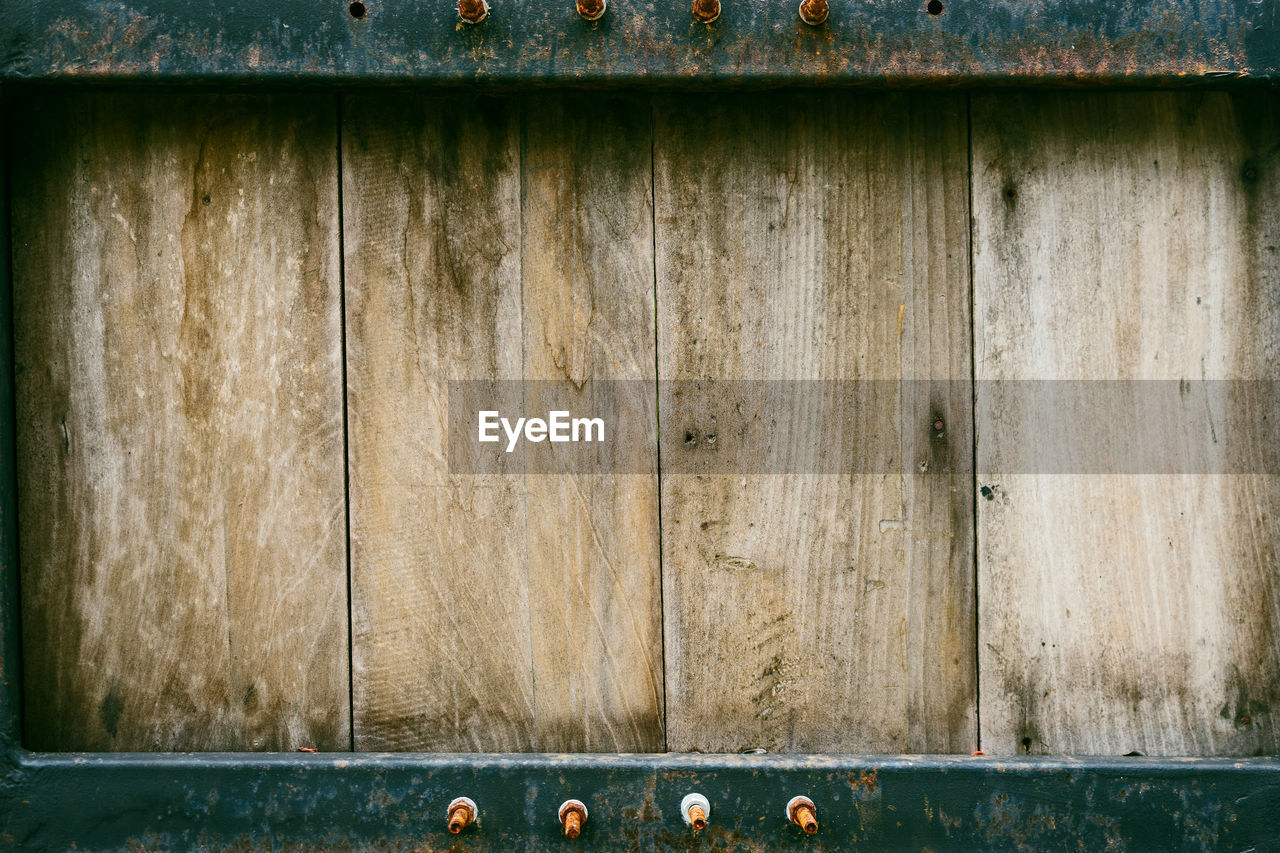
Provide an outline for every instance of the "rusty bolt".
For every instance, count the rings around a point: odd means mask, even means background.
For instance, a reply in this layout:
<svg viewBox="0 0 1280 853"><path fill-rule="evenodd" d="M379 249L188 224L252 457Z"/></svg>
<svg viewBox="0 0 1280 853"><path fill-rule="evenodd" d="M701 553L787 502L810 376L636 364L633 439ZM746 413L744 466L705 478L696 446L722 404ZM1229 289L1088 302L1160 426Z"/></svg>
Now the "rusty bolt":
<svg viewBox="0 0 1280 853"><path fill-rule="evenodd" d="M934 431L938 433L942 433L945 428L945 423L942 418L938 418L933 421L932 427Z"/></svg>
<svg viewBox="0 0 1280 853"><path fill-rule="evenodd" d="M811 26L819 26L827 20L829 13L829 7L828 0L802 0L799 6L799 16L804 23Z"/></svg>
<svg viewBox="0 0 1280 853"><path fill-rule="evenodd" d="M684 821L696 831L700 831L706 828L711 809L710 803L704 795L697 793L690 793L682 799L680 808Z"/></svg>
<svg viewBox="0 0 1280 853"><path fill-rule="evenodd" d="M458 12L461 19L465 22L471 24L478 24L485 20L488 14L489 10L486 0L458 0Z"/></svg>
<svg viewBox="0 0 1280 853"><path fill-rule="evenodd" d="M558 816L564 830L564 834L571 839L576 839L587 819L587 806L582 802L575 799L568 799L559 807Z"/></svg>
<svg viewBox="0 0 1280 853"><path fill-rule="evenodd" d="M458 834L475 820L477 813L477 807L474 801L466 797L457 797L448 805L448 829L453 834Z"/></svg>
<svg viewBox="0 0 1280 853"><path fill-rule="evenodd" d="M601 18L605 14L607 6L606 0L576 0L577 13L584 19L588 21L595 21Z"/></svg>
<svg viewBox="0 0 1280 853"><path fill-rule="evenodd" d="M789 821L803 829L805 833L811 835L816 833L818 829L816 817L816 807L811 799L803 796L798 796L793 798L787 803L786 812Z"/></svg>
<svg viewBox="0 0 1280 853"><path fill-rule="evenodd" d="M721 5L719 0L693 0L692 5L692 14L695 19L704 24L709 24L715 21L719 17L721 10Z"/></svg>

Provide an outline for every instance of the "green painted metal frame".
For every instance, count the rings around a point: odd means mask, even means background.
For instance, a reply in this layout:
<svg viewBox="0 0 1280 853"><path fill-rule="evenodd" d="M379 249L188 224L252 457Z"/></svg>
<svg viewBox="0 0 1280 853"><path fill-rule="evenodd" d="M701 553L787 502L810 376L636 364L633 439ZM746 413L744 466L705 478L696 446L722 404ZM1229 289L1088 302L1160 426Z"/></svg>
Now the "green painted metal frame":
<svg viewBox="0 0 1280 853"><path fill-rule="evenodd" d="M814 28L799 21L796 0L723 0L721 17L707 26L692 19L689 0L613 0L601 21L579 19L572 0L492 0L490 18L476 26L460 24L454 0L360 0L355 17L347 0L4 0L0 4L0 72L9 79L296 82L412 81L436 83L687 85L1010 82L1212 82L1222 79L1274 81L1280 73L1280 0L932 0L832 0L828 21Z"/></svg>
<svg viewBox="0 0 1280 853"><path fill-rule="evenodd" d="M94 849L679 850L739 851L889 849L916 850L1280 850L1280 760L925 756L186 754L45 754L21 748L12 311L6 183L0 196L0 846L35 850ZM352 18L346 0L116 2L112 0L0 2L0 78L6 83L226 84L241 87L399 82L534 85L779 85L1007 83L1275 84L1280 81L1280 0L1175 0L1161 6L1078 0L994 0L983 5L946 0L943 15L929 16L915 0L834 4L829 24L815 30L798 23L791 1L726 0L723 19L710 27L691 23L685 2L614 4L600 25L579 21L570 2L495 0L492 20L475 28L459 25L451 1L365 0L365 18ZM693 789L707 795L713 807L710 828L697 837L681 823L678 801ZM559 835L555 808L568 796L586 800L591 816L576 842ZM798 793L816 800L821 829L810 838L783 818L784 803ZM480 822L454 837L445 830L445 806L459 794L479 801Z"/></svg>

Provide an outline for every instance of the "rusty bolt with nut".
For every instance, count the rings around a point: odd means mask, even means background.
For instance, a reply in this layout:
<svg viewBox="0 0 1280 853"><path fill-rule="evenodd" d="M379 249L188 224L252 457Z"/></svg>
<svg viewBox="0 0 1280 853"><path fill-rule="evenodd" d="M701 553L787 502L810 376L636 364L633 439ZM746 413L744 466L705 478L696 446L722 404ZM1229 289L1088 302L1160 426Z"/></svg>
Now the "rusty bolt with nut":
<svg viewBox="0 0 1280 853"><path fill-rule="evenodd" d="M804 23L811 26L819 26L827 20L829 13L829 5L828 0L802 0L799 6L799 16Z"/></svg>
<svg viewBox="0 0 1280 853"><path fill-rule="evenodd" d="M604 16L607 8L607 4L606 0L576 0L577 13L584 19L588 21L595 21Z"/></svg>
<svg viewBox="0 0 1280 853"><path fill-rule="evenodd" d="M704 24L709 24L715 21L719 17L721 10L720 0L693 0L691 9L693 17L698 21Z"/></svg>
<svg viewBox="0 0 1280 853"><path fill-rule="evenodd" d="M587 806L582 802L575 799L568 799L559 807L558 814L559 820L563 828L565 836L571 839L577 839L587 819Z"/></svg>
<svg viewBox="0 0 1280 853"><path fill-rule="evenodd" d="M787 803L786 812L789 822L801 827L805 833L811 835L816 833L818 829L816 814L816 807L811 799L803 796L798 796L793 798Z"/></svg>
<svg viewBox="0 0 1280 853"><path fill-rule="evenodd" d="M683 819L687 825L691 826L696 833L706 828L711 811L710 803L704 795L697 793L690 793L683 798L680 806Z"/></svg>
<svg viewBox="0 0 1280 853"><path fill-rule="evenodd" d="M468 797L457 797L448 805L448 828L451 834L458 834L469 825L475 821L478 811L476 803Z"/></svg>
<svg viewBox="0 0 1280 853"><path fill-rule="evenodd" d="M485 20L489 12L489 8L486 0L458 0L458 13L462 21L471 24L478 24Z"/></svg>

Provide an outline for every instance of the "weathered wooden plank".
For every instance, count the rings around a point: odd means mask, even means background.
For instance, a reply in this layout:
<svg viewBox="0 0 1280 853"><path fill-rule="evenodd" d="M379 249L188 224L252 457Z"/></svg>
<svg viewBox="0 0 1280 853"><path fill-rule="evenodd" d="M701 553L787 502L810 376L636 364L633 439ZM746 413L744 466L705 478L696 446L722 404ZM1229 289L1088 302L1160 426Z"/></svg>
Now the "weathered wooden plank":
<svg viewBox="0 0 1280 853"><path fill-rule="evenodd" d="M975 317L979 460L994 459L1036 427L1034 405L1000 405L1008 385L983 380L1181 380L1191 394L1201 380L1275 379L1280 365L1280 103L1272 96L1109 93L978 97L974 101ZM1145 442L1179 459L1195 448L1211 448L1212 469L1153 474L1046 472L1033 462L1006 471L980 472L979 535L980 662L982 745L990 753L1252 754L1280 749L1274 710L1280 705L1280 587L1277 583L1280 483L1261 453L1253 463L1212 433L1242 415L1228 399L1198 427L1180 406L1141 423ZM1107 451L1106 425L1129 414L1101 404L1071 416L1100 433L1080 445L1086 451ZM1133 387L1135 402L1151 391Z"/></svg>
<svg viewBox="0 0 1280 853"><path fill-rule="evenodd" d="M523 168L525 378L567 389L582 389L584 405L603 403L612 393L629 399L643 387L645 401L656 401L651 116L648 99L617 99L593 95L535 97L526 103ZM639 470L536 476L528 478L531 624L539 744L545 750L655 752L664 750L661 589L659 551L656 411L651 407L625 407L646 420L650 464ZM629 380L623 385L590 385L600 380Z"/></svg>
<svg viewBox="0 0 1280 853"><path fill-rule="evenodd" d="M656 477L450 473L446 429L450 379L553 380L578 386L591 379L653 379L651 195L648 116L628 102L539 100L360 98L347 101L344 137L345 232L347 261L356 743L361 749L650 751L661 747L661 644L657 571Z"/></svg>
<svg viewBox="0 0 1280 853"><path fill-rule="evenodd" d="M447 460L447 381L451 378L519 379L522 372L519 129L514 109L505 101L360 97L346 99L343 109L344 240L348 355L348 399L352 558L353 708L357 750L502 751L534 750L532 671L528 611L526 504L520 482L511 478L449 475Z"/></svg>
<svg viewBox="0 0 1280 853"><path fill-rule="evenodd" d="M841 752L968 751L975 741L967 185L965 100L960 97L874 96L832 93L661 101L655 119L657 293L662 461L662 532L669 746L674 750ZM787 412L760 412L781 419L775 442L806 448L823 441L818 471L699 475L676 470L691 463L670 453L670 436L690 435L689 454L730 453L737 434L722 428L713 444L716 411L677 414L680 401L666 380L883 380L867 387L872 405L863 409L837 394L734 386L748 410L778 395L803 409L814 434L786 434ZM869 463L856 458L865 442Z"/></svg>
<svg viewBox="0 0 1280 853"><path fill-rule="evenodd" d="M335 105L330 97L234 98L44 94L24 104L14 122L13 208L24 671L27 744L40 750L347 749L349 740L340 288Z"/></svg>

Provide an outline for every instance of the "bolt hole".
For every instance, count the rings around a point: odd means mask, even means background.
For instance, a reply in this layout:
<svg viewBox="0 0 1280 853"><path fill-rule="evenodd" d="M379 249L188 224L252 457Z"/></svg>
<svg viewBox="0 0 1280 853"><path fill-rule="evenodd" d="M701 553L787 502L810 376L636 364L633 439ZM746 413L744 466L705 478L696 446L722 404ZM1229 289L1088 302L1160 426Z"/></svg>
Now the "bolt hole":
<svg viewBox="0 0 1280 853"><path fill-rule="evenodd" d="M941 0L927 0L926 9L929 15L936 16L940 15L944 10L944 6Z"/></svg>
<svg viewBox="0 0 1280 853"><path fill-rule="evenodd" d="M360 19L364 18L367 12L365 4L356 0L356 2L350 2L348 9L351 16L356 19Z"/></svg>
<svg viewBox="0 0 1280 853"><path fill-rule="evenodd" d="M1021 742L1023 749L1024 753L1029 753L1032 743L1031 737L1024 737Z"/></svg>

